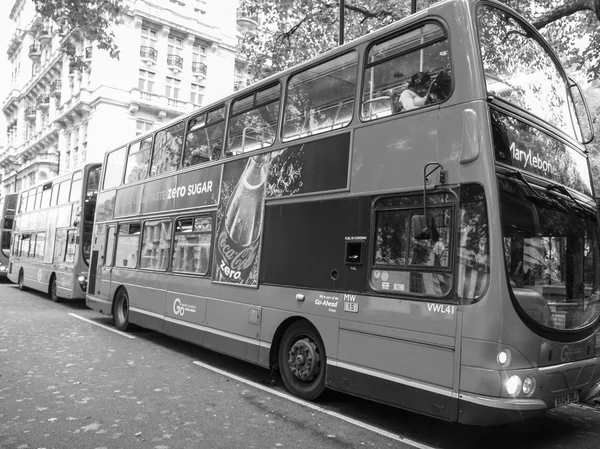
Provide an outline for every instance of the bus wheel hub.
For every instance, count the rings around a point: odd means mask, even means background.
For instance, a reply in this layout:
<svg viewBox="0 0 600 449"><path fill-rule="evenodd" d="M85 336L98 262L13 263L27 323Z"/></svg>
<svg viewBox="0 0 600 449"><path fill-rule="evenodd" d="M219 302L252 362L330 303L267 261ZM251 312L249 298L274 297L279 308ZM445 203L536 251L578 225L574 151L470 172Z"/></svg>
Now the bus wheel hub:
<svg viewBox="0 0 600 449"><path fill-rule="evenodd" d="M307 339L301 339L293 345L289 352L289 357L288 361L291 372L298 378L304 381L311 380L317 374L319 358L316 345Z"/></svg>

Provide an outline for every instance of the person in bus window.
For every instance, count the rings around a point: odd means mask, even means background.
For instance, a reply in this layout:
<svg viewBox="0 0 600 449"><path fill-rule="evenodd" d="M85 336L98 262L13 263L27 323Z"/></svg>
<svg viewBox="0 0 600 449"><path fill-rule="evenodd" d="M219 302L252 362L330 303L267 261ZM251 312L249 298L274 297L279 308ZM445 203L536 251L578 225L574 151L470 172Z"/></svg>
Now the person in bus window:
<svg viewBox="0 0 600 449"><path fill-rule="evenodd" d="M425 72L419 72L412 76L407 88L400 94L400 101L402 104L402 111L411 110L425 105L427 101L427 93L430 80L430 76Z"/></svg>

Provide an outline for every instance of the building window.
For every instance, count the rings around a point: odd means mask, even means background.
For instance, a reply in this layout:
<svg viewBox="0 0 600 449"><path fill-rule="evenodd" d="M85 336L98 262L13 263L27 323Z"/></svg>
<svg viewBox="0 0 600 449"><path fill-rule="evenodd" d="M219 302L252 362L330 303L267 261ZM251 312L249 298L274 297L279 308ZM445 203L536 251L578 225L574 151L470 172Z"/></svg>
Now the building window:
<svg viewBox="0 0 600 449"><path fill-rule="evenodd" d="M191 84L190 93L190 101L197 107L202 106L203 102L204 91L204 87L198 84L194 83Z"/></svg>
<svg viewBox="0 0 600 449"><path fill-rule="evenodd" d="M197 62L206 63L206 46L202 44L195 43L193 44L192 53L192 62Z"/></svg>
<svg viewBox="0 0 600 449"><path fill-rule="evenodd" d="M140 120L136 120L136 135L139 135L144 133L150 130L154 125L154 123L150 121Z"/></svg>
<svg viewBox="0 0 600 449"><path fill-rule="evenodd" d="M182 39L174 36L169 36L168 39L168 55L174 55L181 56L182 50Z"/></svg>
<svg viewBox="0 0 600 449"><path fill-rule="evenodd" d="M152 93L155 81L154 82L155 77L155 73L147 70L139 69L139 84L138 86L140 91Z"/></svg>
<svg viewBox="0 0 600 449"><path fill-rule="evenodd" d="M165 91L165 95L169 98L178 99L180 91L181 80L171 77L166 76L166 80Z"/></svg>
<svg viewBox="0 0 600 449"><path fill-rule="evenodd" d="M156 49L157 37L157 30L144 26L142 26L141 31L141 46L145 46Z"/></svg>

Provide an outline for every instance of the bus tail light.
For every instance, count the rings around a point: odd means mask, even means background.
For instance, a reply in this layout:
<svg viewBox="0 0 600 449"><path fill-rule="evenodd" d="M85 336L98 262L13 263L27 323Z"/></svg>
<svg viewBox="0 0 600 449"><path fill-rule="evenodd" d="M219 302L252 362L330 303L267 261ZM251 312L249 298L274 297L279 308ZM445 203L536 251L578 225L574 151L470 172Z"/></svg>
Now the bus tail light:
<svg viewBox="0 0 600 449"><path fill-rule="evenodd" d="M481 135L477 113L472 109L467 109L463 111L462 148L460 158L460 164L466 164L474 161L478 158L480 153Z"/></svg>
<svg viewBox="0 0 600 449"><path fill-rule="evenodd" d="M83 291L86 291L87 289L87 276L83 275L81 275L77 277L77 281L78 281Z"/></svg>
<svg viewBox="0 0 600 449"><path fill-rule="evenodd" d="M522 383L521 378L516 375L512 375L506 382L505 386L506 390L509 395L514 396L518 394L521 389Z"/></svg>

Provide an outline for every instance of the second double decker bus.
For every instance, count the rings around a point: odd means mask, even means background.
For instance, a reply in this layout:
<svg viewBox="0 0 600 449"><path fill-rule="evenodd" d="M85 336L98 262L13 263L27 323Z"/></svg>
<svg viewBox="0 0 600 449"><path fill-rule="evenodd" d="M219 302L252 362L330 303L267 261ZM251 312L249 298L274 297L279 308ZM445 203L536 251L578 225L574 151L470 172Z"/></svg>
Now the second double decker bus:
<svg viewBox="0 0 600 449"><path fill-rule="evenodd" d="M62 298L69 299L84 299L87 286L87 278L92 236L93 224L101 167L100 163L90 163L77 170L59 176L54 179L21 192L14 228L8 278L13 282L18 283L20 289L30 288L48 293L51 300L57 302Z"/></svg>
<svg viewBox="0 0 600 449"><path fill-rule="evenodd" d="M7 276L8 266L10 254L10 248L12 232L18 198L18 193L12 193L0 198L0 223L1 238L0 242L0 278L6 278Z"/></svg>
<svg viewBox="0 0 600 449"><path fill-rule="evenodd" d="M515 421L598 394L600 381L598 212L584 143L593 138L583 96L539 33L514 11L494 1L447 0L180 118L111 151L106 156L98 201L87 298L87 306L113 316L117 329L126 330L131 322L279 371L287 389L301 398L316 399L327 387L451 421L489 425Z"/></svg>

